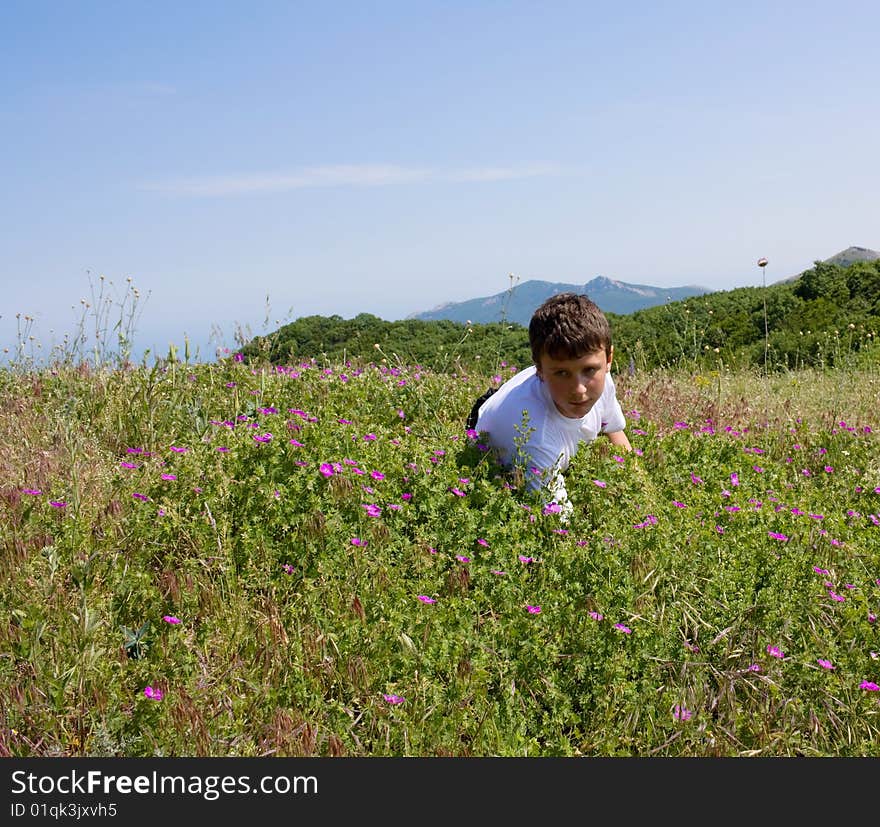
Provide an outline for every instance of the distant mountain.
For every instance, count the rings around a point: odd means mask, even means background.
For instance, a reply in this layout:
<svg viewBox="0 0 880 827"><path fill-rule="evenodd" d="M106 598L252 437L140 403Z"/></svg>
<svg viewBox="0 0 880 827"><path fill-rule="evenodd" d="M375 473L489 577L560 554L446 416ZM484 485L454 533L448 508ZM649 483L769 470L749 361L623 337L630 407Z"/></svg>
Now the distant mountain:
<svg viewBox="0 0 880 827"><path fill-rule="evenodd" d="M872 261L880 259L880 252L861 247L852 246L825 260L825 263L836 264L845 267L859 261Z"/></svg>
<svg viewBox="0 0 880 827"><path fill-rule="evenodd" d="M421 313L413 314L409 318L428 321L437 320L449 320L459 322L488 323L505 321L527 326L535 309L551 296L564 292L584 293L605 312L624 315L646 308L709 293L709 289L696 286L664 288L622 282L599 276L583 285L530 280L494 295L458 302L450 302Z"/></svg>
<svg viewBox="0 0 880 827"><path fill-rule="evenodd" d="M842 267L847 267L854 263L862 261L872 261L880 259L880 252L863 247L851 246L829 258L823 260L823 263L840 265ZM796 281L803 274L800 273L781 280L777 283L783 283Z"/></svg>

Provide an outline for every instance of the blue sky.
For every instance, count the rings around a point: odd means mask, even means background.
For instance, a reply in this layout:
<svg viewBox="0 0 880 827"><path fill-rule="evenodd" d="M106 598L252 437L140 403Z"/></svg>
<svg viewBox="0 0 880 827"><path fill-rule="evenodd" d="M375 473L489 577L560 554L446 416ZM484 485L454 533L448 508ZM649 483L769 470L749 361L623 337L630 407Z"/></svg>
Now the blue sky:
<svg viewBox="0 0 880 827"><path fill-rule="evenodd" d="M74 329L93 285L120 299L133 284L142 297L135 349L163 353L186 334L206 359L218 344L232 345L238 327L257 335L300 316L369 312L388 320L508 288L509 276L582 284L598 275L659 286L694 284L718 290L763 283L756 259L767 256L767 282L789 277L851 245L880 249L880 107L880 3L870 2L498 2L81 2L6 0L0 4L0 242L3 296L0 306L0 347L15 346L18 314L34 317L31 333L45 350Z"/></svg>

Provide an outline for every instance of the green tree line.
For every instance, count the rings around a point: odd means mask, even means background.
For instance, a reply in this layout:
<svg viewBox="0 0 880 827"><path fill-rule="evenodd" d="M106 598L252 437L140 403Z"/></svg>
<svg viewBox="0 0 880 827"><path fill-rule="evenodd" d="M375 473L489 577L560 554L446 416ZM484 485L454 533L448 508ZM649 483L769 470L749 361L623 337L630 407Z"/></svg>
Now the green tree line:
<svg viewBox="0 0 880 827"><path fill-rule="evenodd" d="M527 365L531 362L526 328L519 325L498 323L468 325L447 320L412 320L386 321L367 313L362 313L353 318L345 319L337 315L327 317L317 315L302 317L266 336L254 338L241 351L248 360L263 355L274 365L291 365L302 359L322 358L329 362L349 360L378 362L384 359L392 363L423 366L439 372L463 371L480 363L493 367L505 360L510 364Z"/></svg>
<svg viewBox="0 0 880 827"><path fill-rule="evenodd" d="M794 280L761 287L736 288L660 305L625 315L608 314L612 327L618 368L648 369L690 362L699 365L723 364L738 368L754 367L778 370L833 366L875 359L880 349L876 339L880 328L880 260L854 263L847 267L821 262ZM522 367L531 363L526 327L516 324L497 323L468 325L447 320L433 321L414 320L386 321L365 312L349 320L336 315L303 317L251 342L241 350L246 359L266 358L273 364L288 365L305 358L321 357L329 361L397 361L441 371L464 370L479 363L491 370L505 363Z"/></svg>

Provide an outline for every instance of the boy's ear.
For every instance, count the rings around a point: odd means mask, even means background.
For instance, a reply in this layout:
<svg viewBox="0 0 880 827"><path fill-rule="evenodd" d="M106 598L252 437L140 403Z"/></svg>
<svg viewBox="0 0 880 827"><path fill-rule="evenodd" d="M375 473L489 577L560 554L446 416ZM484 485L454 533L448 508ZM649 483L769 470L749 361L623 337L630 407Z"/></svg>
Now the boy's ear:
<svg viewBox="0 0 880 827"><path fill-rule="evenodd" d="M607 363L609 367L611 366L613 359L614 352L614 348L611 344L607 357Z"/></svg>

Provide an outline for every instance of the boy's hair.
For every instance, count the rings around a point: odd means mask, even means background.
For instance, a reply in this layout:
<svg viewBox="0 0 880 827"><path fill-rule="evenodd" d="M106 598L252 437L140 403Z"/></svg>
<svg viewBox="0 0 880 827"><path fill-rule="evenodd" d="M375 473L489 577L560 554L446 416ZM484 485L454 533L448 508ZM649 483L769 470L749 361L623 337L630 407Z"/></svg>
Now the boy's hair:
<svg viewBox="0 0 880 827"><path fill-rule="evenodd" d="M597 305L586 296L568 292L555 295L548 299L534 312L529 325L529 340L534 364L539 367L541 358L545 353L553 358L574 359L603 348L608 357L611 353L611 333L608 321Z"/></svg>

